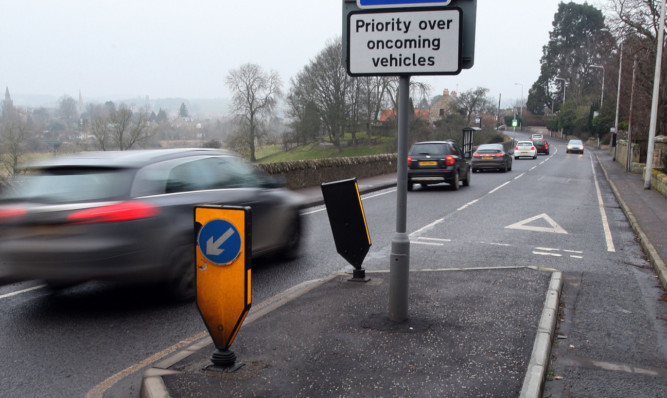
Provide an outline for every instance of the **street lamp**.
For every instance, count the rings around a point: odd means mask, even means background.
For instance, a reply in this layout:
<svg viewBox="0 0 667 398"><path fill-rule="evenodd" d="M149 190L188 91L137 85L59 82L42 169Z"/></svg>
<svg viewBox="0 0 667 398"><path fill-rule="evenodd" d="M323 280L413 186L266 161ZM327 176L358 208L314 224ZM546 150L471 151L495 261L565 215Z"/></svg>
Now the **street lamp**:
<svg viewBox="0 0 667 398"><path fill-rule="evenodd" d="M565 100L566 90L565 92L566 86L566 84L570 82L566 79L558 77L553 78L556 80L562 80L563 82L563 105L565 101Z"/></svg>
<svg viewBox="0 0 667 398"><path fill-rule="evenodd" d="M605 69L604 66L598 65L590 65L591 68L595 68L602 69L602 85L601 90L600 111L600 116L602 112L603 101L604 91L605 73ZM597 148L599 149L600 145L599 138L599 132L595 135L597 135Z"/></svg>
<svg viewBox="0 0 667 398"><path fill-rule="evenodd" d="M523 84L519 83L514 83L514 85L518 85L521 86L521 94L520 113L520 131L522 127L522 118L523 100Z"/></svg>
<svg viewBox="0 0 667 398"><path fill-rule="evenodd" d="M604 66L598 65L590 65L591 68L595 68L602 69L602 85L601 92L600 109L602 109L603 100L604 92L605 73L605 69Z"/></svg>

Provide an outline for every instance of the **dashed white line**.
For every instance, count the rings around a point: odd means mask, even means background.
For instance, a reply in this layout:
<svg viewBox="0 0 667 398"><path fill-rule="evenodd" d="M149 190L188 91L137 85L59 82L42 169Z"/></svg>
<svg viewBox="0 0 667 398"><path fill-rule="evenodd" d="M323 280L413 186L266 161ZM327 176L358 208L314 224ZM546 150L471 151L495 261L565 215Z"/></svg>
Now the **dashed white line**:
<svg viewBox="0 0 667 398"><path fill-rule="evenodd" d="M10 293L4 294L5 295L0 295L0 299L2 299L18 295L24 293L42 288L46 286L47 285L40 285Z"/></svg>
<svg viewBox="0 0 667 398"><path fill-rule="evenodd" d="M503 184L488 192L488 194L491 194L497 191L510 183L512 181L508 181Z"/></svg>
<svg viewBox="0 0 667 398"><path fill-rule="evenodd" d="M476 199L458 208L457 211L461 211L477 202L478 202L479 199Z"/></svg>

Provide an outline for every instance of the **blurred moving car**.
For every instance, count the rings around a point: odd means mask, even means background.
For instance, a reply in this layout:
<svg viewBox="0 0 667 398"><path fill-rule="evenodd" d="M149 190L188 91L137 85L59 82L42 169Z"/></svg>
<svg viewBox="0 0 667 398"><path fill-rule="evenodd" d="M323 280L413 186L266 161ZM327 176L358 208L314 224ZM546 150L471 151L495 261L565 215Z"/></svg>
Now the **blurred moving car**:
<svg viewBox="0 0 667 398"><path fill-rule="evenodd" d="M83 153L64 157L55 157L28 167L0 197L0 259L14 276L20 278L43 279L50 287L59 288L87 280L117 280L127 282L163 282L173 296L180 299L193 298L195 293L194 278L194 206L201 204L251 206L252 224L252 257L277 253L290 257L297 254L301 236L301 196L283 188L278 180L259 171L229 151L208 149L167 149Z"/></svg>
<svg viewBox="0 0 667 398"><path fill-rule="evenodd" d="M543 134L532 134L531 137L531 141L533 141L537 139L542 139L544 138Z"/></svg>
<svg viewBox="0 0 667 398"><path fill-rule="evenodd" d="M518 141L515 147L514 155L514 159L518 159L521 157L530 157L536 160L537 156L537 151L535 146L534 146L532 141Z"/></svg>
<svg viewBox="0 0 667 398"><path fill-rule="evenodd" d="M453 190L458 190L461 181L465 187L470 184L471 164L466 160L463 152L454 141L447 140L445 141L438 141L416 142L411 148L408 155L408 183L407 190L412 191L414 183L419 183L423 188L431 184L448 183Z"/></svg>
<svg viewBox="0 0 667 398"><path fill-rule="evenodd" d="M512 169L512 155L504 150L503 144L481 144L473 154L472 161L472 171L475 172L485 169L495 169L504 172Z"/></svg>
<svg viewBox="0 0 667 398"><path fill-rule="evenodd" d="M549 155L549 145L546 139L543 138L532 140L538 154L542 153L543 154Z"/></svg>
<svg viewBox="0 0 667 398"><path fill-rule="evenodd" d="M584 152L584 145L582 141L577 139L572 139L568 141L566 153L578 153L583 154Z"/></svg>

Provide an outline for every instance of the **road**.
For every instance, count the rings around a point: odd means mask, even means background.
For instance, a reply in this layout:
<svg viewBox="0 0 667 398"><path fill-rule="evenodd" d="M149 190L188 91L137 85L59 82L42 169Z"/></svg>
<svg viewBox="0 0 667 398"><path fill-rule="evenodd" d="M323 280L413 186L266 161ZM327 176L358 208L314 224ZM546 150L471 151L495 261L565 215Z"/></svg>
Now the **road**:
<svg viewBox="0 0 667 398"><path fill-rule="evenodd" d="M614 391L636 397L639 387L626 382L622 365L647 370L665 368L667 341L664 321L656 320L667 313L667 303L658 299L662 293L626 219L591 153L566 155L563 142L552 142L551 155L514 161L510 173L488 172L472 174L471 185L452 192L445 184L409 192L407 229L411 239L410 268L436 268L536 266L563 270L565 283L559 332L563 343L555 348L554 372L545 387L545 396L568 396L557 377L594 373L581 382L582 391L597 391L603 397L610 384L595 371L611 364L622 369L614 373ZM36 280L0 286L0 327L3 332L0 348L0 397L67 397L78 396L137 397L143 369L173 351L204 336L205 328L194 303L169 303L158 288L124 287L101 283L88 283L51 296ZM336 253L325 209L321 206L308 209L302 214L306 228L302 257L290 262L258 261L253 262L253 303L258 303L302 282L353 269ZM363 265L367 270L388 269L392 235L395 231L396 191L395 187L362 196L373 245Z"/></svg>

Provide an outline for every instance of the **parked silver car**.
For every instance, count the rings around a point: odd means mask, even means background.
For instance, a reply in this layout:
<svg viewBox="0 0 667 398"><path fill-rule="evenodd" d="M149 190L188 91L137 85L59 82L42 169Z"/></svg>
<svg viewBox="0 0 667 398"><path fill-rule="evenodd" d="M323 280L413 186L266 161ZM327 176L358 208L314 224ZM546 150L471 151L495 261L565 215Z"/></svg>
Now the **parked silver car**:
<svg viewBox="0 0 667 398"><path fill-rule="evenodd" d="M202 204L250 206L252 222L252 257L277 253L288 257L296 255L301 237L300 208L302 204L300 195L282 188L279 181L259 171L230 152L210 149L171 149L84 153L63 157L55 157L28 167L0 197L0 261L15 278L42 279L52 287L58 288L86 280L119 280L129 282L163 282L176 298L190 298L194 296L194 206Z"/></svg>

